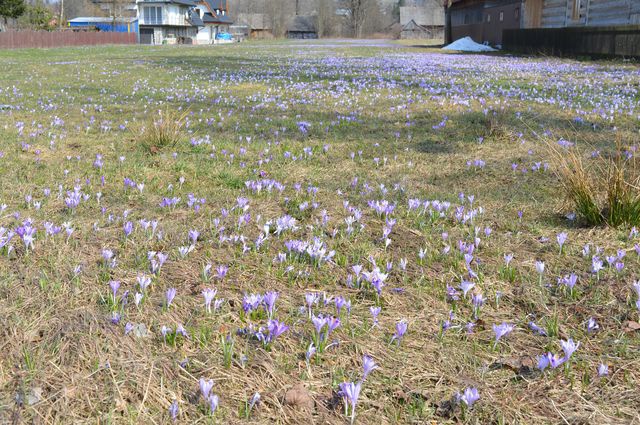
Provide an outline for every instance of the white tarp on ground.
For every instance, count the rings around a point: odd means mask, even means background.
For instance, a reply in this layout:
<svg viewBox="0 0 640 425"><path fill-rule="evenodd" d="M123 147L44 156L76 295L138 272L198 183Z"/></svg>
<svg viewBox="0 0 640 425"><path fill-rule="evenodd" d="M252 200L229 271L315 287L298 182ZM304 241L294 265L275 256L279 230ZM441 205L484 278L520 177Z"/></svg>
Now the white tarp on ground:
<svg viewBox="0 0 640 425"><path fill-rule="evenodd" d="M465 37L455 41L447 46L443 47L444 50L450 50L470 52L490 52L497 50L487 45L477 43L473 41L470 37Z"/></svg>

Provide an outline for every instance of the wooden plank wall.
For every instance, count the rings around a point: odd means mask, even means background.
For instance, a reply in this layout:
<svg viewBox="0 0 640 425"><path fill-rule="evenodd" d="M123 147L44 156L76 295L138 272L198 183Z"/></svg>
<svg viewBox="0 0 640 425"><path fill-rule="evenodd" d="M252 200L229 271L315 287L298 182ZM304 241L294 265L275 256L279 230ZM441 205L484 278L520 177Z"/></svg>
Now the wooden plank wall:
<svg viewBox="0 0 640 425"><path fill-rule="evenodd" d="M636 24L640 23L640 0L580 0L579 19L574 19L573 12L574 2L578 0L544 0L542 13L541 26L547 28L567 27L576 26L599 26L622 25Z"/></svg>
<svg viewBox="0 0 640 425"><path fill-rule="evenodd" d="M566 25L567 1L569 0L544 0L542 15L541 26L544 27L562 27Z"/></svg>

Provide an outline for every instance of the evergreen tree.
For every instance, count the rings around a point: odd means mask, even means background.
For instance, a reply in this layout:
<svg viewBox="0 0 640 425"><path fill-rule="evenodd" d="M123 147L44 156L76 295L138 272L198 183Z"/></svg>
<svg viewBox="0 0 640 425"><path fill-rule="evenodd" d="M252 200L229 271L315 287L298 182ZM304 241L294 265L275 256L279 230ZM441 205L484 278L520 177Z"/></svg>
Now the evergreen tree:
<svg viewBox="0 0 640 425"><path fill-rule="evenodd" d="M9 18L16 18L22 15L25 11L25 7L24 0L0 0L0 17Z"/></svg>

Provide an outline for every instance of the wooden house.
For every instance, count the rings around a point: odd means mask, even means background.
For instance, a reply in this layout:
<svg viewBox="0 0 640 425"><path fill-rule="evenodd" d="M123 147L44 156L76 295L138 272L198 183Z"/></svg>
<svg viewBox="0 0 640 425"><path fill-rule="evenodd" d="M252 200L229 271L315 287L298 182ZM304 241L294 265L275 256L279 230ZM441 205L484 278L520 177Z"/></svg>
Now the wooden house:
<svg viewBox="0 0 640 425"><path fill-rule="evenodd" d="M242 24L247 26L249 29L249 37L256 39L269 39L273 38L273 28L272 19L270 15L262 13L237 13L237 21Z"/></svg>
<svg viewBox="0 0 640 425"><path fill-rule="evenodd" d="M403 3L405 4L399 7L401 31L401 38L406 39L442 39L444 32L444 8L441 0L414 0Z"/></svg>

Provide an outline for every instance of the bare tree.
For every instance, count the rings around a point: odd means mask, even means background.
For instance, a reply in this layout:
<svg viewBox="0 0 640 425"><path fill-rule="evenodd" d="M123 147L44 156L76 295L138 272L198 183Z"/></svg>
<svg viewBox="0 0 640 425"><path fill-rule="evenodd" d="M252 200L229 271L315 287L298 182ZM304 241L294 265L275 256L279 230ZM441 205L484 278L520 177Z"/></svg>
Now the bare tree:
<svg viewBox="0 0 640 425"><path fill-rule="evenodd" d="M269 12L264 12L270 15L272 22L272 28L273 36L277 38L281 38L285 36L287 31L287 27L295 13L296 4L289 0L272 0L268 2L270 10Z"/></svg>
<svg viewBox="0 0 640 425"><path fill-rule="evenodd" d="M377 7L377 2L374 0L345 0L345 8L348 12L348 20L355 38L361 38L363 33L364 24L373 7Z"/></svg>
<svg viewBox="0 0 640 425"><path fill-rule="evenodd" d="M72 19L81 16L92 16L98 13L100 8L95 4L88 0L64 0L64 3L61 2L61 17L60 22L62 26L62 20Z"/></svg>
<svg viewBox="0 0 640 425"><path fill-rule="evenodd" d="M334 34L335 20L334 0L316 0L317 24L316 22L317 28L318 37L325 37L330 36Z"/></svg>

